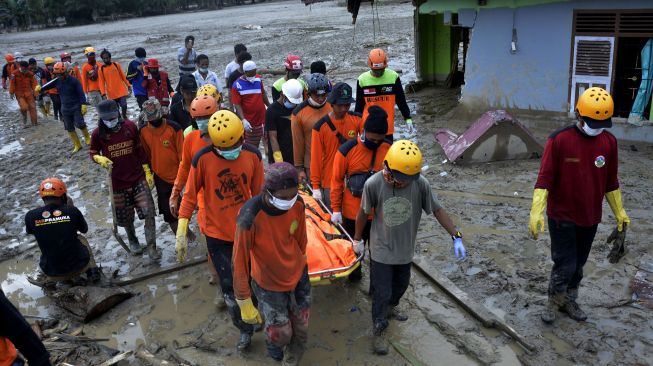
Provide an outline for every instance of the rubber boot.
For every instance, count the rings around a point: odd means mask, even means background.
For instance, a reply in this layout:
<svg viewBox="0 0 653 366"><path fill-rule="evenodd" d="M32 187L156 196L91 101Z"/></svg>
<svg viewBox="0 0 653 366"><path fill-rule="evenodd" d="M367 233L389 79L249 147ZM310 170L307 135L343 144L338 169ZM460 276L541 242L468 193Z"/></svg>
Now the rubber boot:
<svg viewBox="0 0 653 366"><path fill-rule="evenodd" d="M562 293L561 294L549 295L549 299L545 308L541 314L541 320L546 323L550 324L554 322L556 318L556 313L560 307L567 303L567 298L566 294Z"/></svg>
<svg viewBox="0 0 653 366"><path fill-rule="evenodd" d="M91 137L86 127L81 129L83 135L85 144L88 146L92 145L91 144Z"/></svg>
<svg viewBox="0 0 653 366"><path fill-rule="evenodd" d="M250 333L241 331L238 343L237 344L237 350L241 352L245 351L250 347L251 343L251 335Z"/></svg>
<svg viewBox="0 0 653 366"><path fill-rule="evenodd" d="M94 267L87 270L86 273L88 280L92 283L96 283L100 281L101 277L101 272L99 268L98 267Z"/></svg>
<svg viewBox="0 0 653 366"><path fill-rule="evenodd" d="M147 250L149 257L153 260L157 260L161 258L161 254L157 251L156 246L155 220L153 216L150 218L146 218L144 228L147 246Z"/></svg>
<svg viewBox="0 0 653 366"><path fill-rule="evenodd" d="M284 358L284 352L282 348L275 345L266 340L266 347L268 356L275 360L276 361L282 361Z"/></svg>
<svg viewBox="0 0 653 366"><path fill-rule="evenodd" d="M218 309L219 310L224 310L227 306L226 302L225 302L223 293L221 288L218 284L217 288L216 293L214 300L214 304Z"/></svg>
<svg viewBox="0 0 653 366"><path fill-rule="evenodd" d="M130 226L125 227L125 229L127 233L129 244L130 249L133 255L143 254L143 249L140 244L137 237L135 232L135 228L132 223Z"/></svg>
<svg viewBox="0 0 653 366"><path fill-rule="evenodd" d="M580 308L576 301L578 294L578 289L568 289L567 293L568 297L568 301L560 309L561 311L567 313L570 318L577 321L586 321L587 317L586 313Z"/></svg>
<svg viewBox="0 0 653 366"><path fill-rule="evenodd" d="M26 113L22 115L23 127L24 128L29 128L30 126L27 122L27 115Z"/></svg>
<svg viewBox="0 0 653 366"><path fill-rule="evenodd" d="M375 354L380 355L387 355L389 351L388 343L386 337L386 332L384 328L378 324L374 326L373 335L373 350Z"/></svg>
<svg viewBox="0 0 653 366"><path fill-rule="evenodd" d="M401 322L406 321L408 320L408 316L399 311L399 310L396 306L391 308L388 314L388 319L393 319Z"/></svg>
<svg viewBox="0 0 653 366"><path fill-rule="evenodd" d="M82 146L77 134L76 133L75 131L71 131L67 133L69 133L69 136L72 141L74 145L73 151L72 152L73 154L81 150Z"/></svg>

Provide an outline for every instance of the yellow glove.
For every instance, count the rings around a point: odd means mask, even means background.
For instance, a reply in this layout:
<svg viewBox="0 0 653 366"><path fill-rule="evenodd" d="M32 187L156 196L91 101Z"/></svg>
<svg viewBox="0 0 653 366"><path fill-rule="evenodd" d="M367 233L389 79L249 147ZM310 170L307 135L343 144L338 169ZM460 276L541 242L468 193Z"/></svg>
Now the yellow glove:
<svg viewBox="0 0 653 366"><path fill-rule="evenodd" d="M178 262L184 262L187 254L188 241L187 236L187 231L189 223L189 219L185 218L179 218L176 235L176 241L175 248Z"/></svg>
<svg viewBox="0 0 653 366"><path fill-rule="evenodd" d="M282 153L279 151L275 151L273 154L273 158L275 163L278 162L283 162L283 160Z"/></svg>
<svg viewBox="0 0 653 366"><path fill-rule="evenodd" d="M87 113L87 105L83 104L81 106L81 114L84 115Z"/></svg>
<svg viewBox="0 0 653 366"><path fill-rule="evenodd" d="M253 304L251 298L246 298L248 299L242 300L237 299L237 302L240 308L241 313L241 317L244 322L248 324L262 324L262 319L259 312Z"/></svg>
<svg viewBox="0 0 653 366"><path fill-rule="evenodd" d="M111 160L108 158L104 156L100 155L94 155L92 159L102 167L106 169L110 168L112 165L113 164Z"/></svg>
<svg viewBox="0 0 653 366"><path fill-rule="evenodd" d="M534 189L533 200L530 215L529 227L529 231L531 235L534 239L537 239L540 232L544 232L545 223L544 220L544 211L546 204L548 193L547 189Z"/></svg>
<svg viewBox="0 0 653 366"><path fill-rule="evenodd" d="M152 173L148 164L143 164L142 166L145 173L147 183L150 189L153 189L155 185L154 177Z"/></svg>
<svg viewBox="0 0 653 366"><path fill-rule="evenodd" d="M40 93L42 89L42 86L41 85L37 85L34 90L36 93Z"/></svg>
<svg viewBox="0 0 653 366"><path fill-rule="evenodd" d="M630 220L625 211L623 207L622 201L622 197L620 189L616 189L616 190L606 193L605 196L617 220L617 228L619 232L623 231L624 224L628 224L630 227Z"/></svg>

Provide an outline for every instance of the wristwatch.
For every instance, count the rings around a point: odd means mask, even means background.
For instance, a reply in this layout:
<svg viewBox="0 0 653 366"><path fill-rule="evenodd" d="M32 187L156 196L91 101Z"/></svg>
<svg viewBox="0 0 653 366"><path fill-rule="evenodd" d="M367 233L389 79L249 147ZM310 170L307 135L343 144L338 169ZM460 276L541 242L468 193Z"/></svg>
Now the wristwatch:
<svg viewBox="0 0 653 366"><path fill-rule="evenodd" d="M455 242L455 240L460 238L461 240L463 236L461 232L459 231L458 231L453 235L451 236L452 240L454 240Z"/></svg>

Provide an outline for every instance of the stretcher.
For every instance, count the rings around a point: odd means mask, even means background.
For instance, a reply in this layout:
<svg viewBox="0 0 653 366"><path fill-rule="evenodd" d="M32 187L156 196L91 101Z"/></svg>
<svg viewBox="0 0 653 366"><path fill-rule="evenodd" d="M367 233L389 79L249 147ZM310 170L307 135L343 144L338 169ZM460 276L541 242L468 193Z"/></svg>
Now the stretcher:
<svg viewBox="0 0 653 366"><path fill-rule="evenodd" d="M306 206L306 228L308 239L306 252L308 264L309 279L312 285L327 285L338 279L345 278L360 266L364 253L357 255L353 249L353 240L340 224L331 222L331 212L322 202L313 198L311 188L307 187L299 192Z"/></svg>

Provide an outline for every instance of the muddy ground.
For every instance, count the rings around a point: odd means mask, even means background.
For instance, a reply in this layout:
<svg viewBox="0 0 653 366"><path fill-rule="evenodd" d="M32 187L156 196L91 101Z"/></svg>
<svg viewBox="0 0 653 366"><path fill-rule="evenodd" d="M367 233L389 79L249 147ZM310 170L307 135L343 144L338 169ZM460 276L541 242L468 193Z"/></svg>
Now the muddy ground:
<svg viewBox="0 0 653 366"><path fill-rule="evenodd" d="M579 303L588 312L589 320L580 324L563 317L553 326L544 326L538 318L545 301L550 266L548 236L533 241L526 236L532 189L540 163L536 160L459 166L448 164L432 133L443 127L459 133L481 114L457 109L459 89L429 88L408 96L417 129L415 134L398 133L417 141L427 157L425 172L440 199L464 233L469 256L465 262L455 262L449 238L432 217L422 219L418 252L471 296L506 321L538 348L536 354L528 354L498 331L486 330L417 272L401 306L410 316L409 322L390 325L390 337L397 346L386 358L372 355L370 347L370 301L361 290L366 286L341 283L314 289L308 350L303 364L317 365L478 364L589 365L650 364L653 357L653 322L650 311L634 305L617 306L630 297L628 285L638 266L651 262L652 206L653 146L620 142L620 173L625 206L633 222L629 235L629 253L615 266L605 259L610 247L603 243L615 223L607 204L585 275ZM404 83L415 79L413 48L413 6L409 3L382 3L378 9L381 31L374 31L371 10L364 4L354 33L349 14L333 2L306 7L295 1L258 4L211 12L182 14L0 36L2 52L19 51L38 59L70 50L80 62L84 46L108 47L125 68L135 47L142 45L175 75L174 55L186 34L195 34L197 49L210 55L212 68L220 73L231 58L233 43L246 43L259 67L279 68L286 53L298 53L307 63L320 58L332 69L331 79L353 83L365 66L366 54L375 44L388 49L391 68L401 69ZM160 264L126 255L112 236L105 171L88 159L88 149L70 157L70 144L60 122L42 119L40 127L22 130L16 103L0 92L0 185L4 193L0 198L0 279L3 289L24 314L71 320L68 314L54 306L37 287L31 286L24 277L37 271L38 250L28 250L34 239L24 236L23 215L38 204L37 184L48 175L63 177L76 203L89 220L91 245L105 273L122 276L147 272L174 263L174 237L158 218L158 246L164 251ZM202 265L170 275L158 277L129 287L137 295L83 328L87 336L111 339L103 345L127 351L144 345L153 352L165 345L176 348L180 356L198 365L267 365L263 334L255 334L252 350L243 356L233 351L238 334L225 313L217 311L212 303L216 288L208 283L206 266ZM553 130L570 122L564 119L543 118L534 113L516 115L542 140ZM190 256L202 256L206 251L201 243L191 244ZM130 115L136 116L136 100L130 100ZM265 84L270 85L278 76L265 75ZM260 30L243 30L241 26L260 25ZM125 364L140 365L141 361L133 359ZM96 118L91 108L87 121Z"/></svg>

